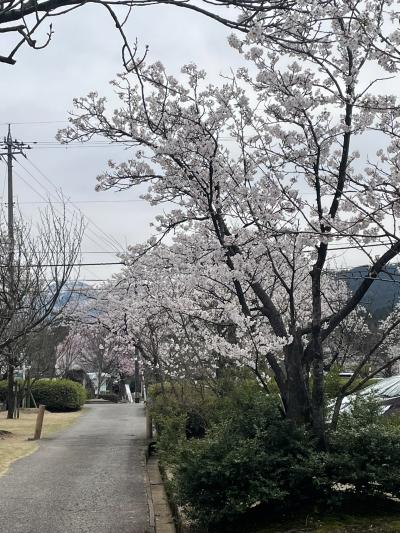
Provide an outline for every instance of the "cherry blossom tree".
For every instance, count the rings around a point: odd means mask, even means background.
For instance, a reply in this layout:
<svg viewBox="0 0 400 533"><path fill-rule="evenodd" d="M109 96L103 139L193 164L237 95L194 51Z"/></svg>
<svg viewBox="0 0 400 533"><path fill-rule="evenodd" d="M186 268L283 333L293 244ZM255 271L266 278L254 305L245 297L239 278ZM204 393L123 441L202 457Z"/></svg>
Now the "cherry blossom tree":
<svg viewBox="0 0 400 533"><path fill-rule="evenodd" d="M55 369L57 374L63 376L63 377L67 375L69 371L75 368L80 368L81 355L85 348L85 338L81 332L73 331L69 331L65 337L56 347L56 362Z"/></svg>
<svg viewBox="0 0 400 533"><path fill-rule="evenodd" d="M84 297L66 307L63 311L64 323L69 325L69 331L67 336L57 347L57 369L59 373L64 374L69 370L75 368L83 369L87 372L97 372L98 391L104 380L103 374L109 374L113 377L123 379L133 374L134 368L135 350L133 345L127 341L126 336L120 329L118 312L114 305L110 290L111 282L102 288L98 287L94 291L89 288L85 291Z"/></svg>
<svg viewBox="0 0 400 533"><path fill-rule="evenodd" d="M113 188L120 190L148 183L149 191L144 197L153 204L164 203L171 207L155 223L159 235L147 244L151 248L167 235L173 233L181 264L189 265L198 278L206 274L216 287L223 287L235 300L224 303L223 313L235 325L231 338L213 336L216 350L237 351L238 356L246 357L249 347L241 344L243 330L269 365L278 384L285 413L294 422L311 424L320 441L324 442L324 349L333 334L356 309L376 277L400 251L398 212L399 107L397 98L387 88L398 75L396 11L391 2L297 2L298 9L280 11L275 25L259 11L244 39L232 34L230 41L248 64L218 86L206 83L206 73L192 64L182 68L182 82L167 73L161 63L132 65L132 71L121 75L113 83L122 106L109 115L105 99L95 93L75 100L76 114L71 119L71 126L58 134L61 142L84 141L97 134L131 147L131 159L121 163L110 161L108 170L98 178L98 190ZM370 268L356 291L343 301L337 297L329 266L336 249L345 246L361 252ZM365 148L368 138L381 148L376 154ZM140 259L145 250L132 250L132 263ZM208 310L211 318L218 305Z"/></svg>
<svg viewBox="0 0 400 533"><path fill-rule="evenodd" d="M71 329L66 337L57 347L57 372L62 375L68 375L69 370L78 369L83 370L86 372L95 372L97 377L97 386L96 395L100 394L101 387L107 378L107 374L116 377L122 372L127 372L118 355L118 351L113 348L113 344L108 341L107 331L99 327L97 327L79 324Z"/></svg>

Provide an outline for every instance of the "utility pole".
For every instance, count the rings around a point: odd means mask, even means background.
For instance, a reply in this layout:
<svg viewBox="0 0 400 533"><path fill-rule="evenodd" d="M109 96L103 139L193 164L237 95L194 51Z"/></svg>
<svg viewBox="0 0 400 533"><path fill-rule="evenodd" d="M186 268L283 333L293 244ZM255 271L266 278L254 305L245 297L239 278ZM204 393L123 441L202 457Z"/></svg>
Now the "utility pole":
<svg viewBox="0 0 400 533"><path fill-rule="evenodd" d="M1 158L6 158L8 170L8 227L9 252L8 257L9 282L8 286L9 294L9 305L11 316L14 310L14 212L13 189L13 160L17 154L25 156L24 149L30 149L30 146L22 142L16 140L12 138L10 123L8 129L8 135L4 139L3 143L0 145L2 149L7 151L0 153ZM16 417L15 409L16 401L14 385L14 377L15 363L12 351L12 348L8 348L8 364L7 368L8 382L8 393L7 397L8 411L7 418L11 419Z"/></svg>

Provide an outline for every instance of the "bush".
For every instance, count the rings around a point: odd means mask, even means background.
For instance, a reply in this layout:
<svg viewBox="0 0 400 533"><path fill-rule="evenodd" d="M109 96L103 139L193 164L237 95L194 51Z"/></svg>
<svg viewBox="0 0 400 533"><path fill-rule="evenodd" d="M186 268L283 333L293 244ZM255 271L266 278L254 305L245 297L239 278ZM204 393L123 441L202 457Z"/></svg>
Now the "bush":
<svg viewBox="0 0 400 533"><path fill-rule="evenodd" d="M360 397L355 399L351 412L343 414L337 431L330 435L330 442L331 452L329 456L327 469L331 471L330 475L338 483L349 485L354 493L373 496L389 494L400 497L400 429L397 419L390 416L382 416L381 407L374 398L368 397L364 398Z"/></svg>
<svg viewBox="0 0 400 533"><path fill-rule="evenodd" d="M194 393L192 400L168 394L156 398L153 406L159 430L158 448L161 460L166 463L173 475L170 488L176 501L194 521L206 526L237 519L238 515L261 505L275 513L279 510L284 513L296 506L304 510L339 505L350 494L360 497L371 496L386 497L387 493L400 497L400 428L395 418L381 416L379 407L374 400L363 398L356 401L352 412L342 416L338 429L330 434L328 451L320 451L316 446L310 433L304 428L295 427L282 417L276 397L266 395L254 382L246 381L236 385L222 398L210 393L197 404L196 416L200 411L205 434L198 439L188 434L188 424L196 421L191 414L196 404Z"/></svg>
<svg viewBox="0 0 400 533"><path fill-rule="evenodd" d="M178 503L184 507L191 518L204 525L233 519L245 511L262 503L283 509L299 505L306 500L311 499L315 502L325 498L329 492L330 481L324 475L325 454L315 450L312 440L305 430L295 428L290 422L282 420L275 401L268 398L261 394L255 400L252 406L244 401L238 410L230 411L230 416L211 430L205 439L190 440L183 442L176 456L173 471L175 479L175 491Z"/></svg>
<svg viewBox="0 0 400 533"><path fill-rule="evenodd" d="M114 403L118 403L119 399L119 398L118 394L113 393L109 392L111 393L107 393L99 394L98 397L100 399L106 400Z"/></svg>
<svg viewBox="0 0 400 533"><path fill-rule="evenodd" d="M206 390L200 385L196 387L189 383L182 383L178 386L173 387L170 383L165 383L162 390L158 385L153 385L149 387L148 393L154 421L158 433L161 437L167 431L169 435L166 438L162 437L165 444L174 446L174 441L182 437L193 438L204 437L207 428L213 419L215 412L217 398L210 390Z"/></svg>
<svg viewBox="0 0 400 533"><path fill-rule="evenodd" d="M87 398L87 395L84 387L79 383L66 379L59 379L55 380L40 380L35 382L32 387L32 393L37 404L44 404L49 411L71 411L81 409Z"/></svg>

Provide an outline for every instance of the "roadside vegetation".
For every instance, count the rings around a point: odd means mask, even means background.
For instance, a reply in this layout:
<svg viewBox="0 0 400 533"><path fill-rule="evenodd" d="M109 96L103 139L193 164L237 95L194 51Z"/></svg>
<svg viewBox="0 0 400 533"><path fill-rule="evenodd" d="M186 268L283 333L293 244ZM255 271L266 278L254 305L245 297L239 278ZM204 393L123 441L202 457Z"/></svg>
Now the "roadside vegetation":
<svg viewBox="0 0 400 533"><path fill-rule="evenodd" d="M341 415L337 430L329 431L326 450L319 449L310 433L283 418L278 393L266 395L254 379L242 375L225 375L213 389L200 383L172 382L150 388L153 414L158 435L157 451L166 474L169 494L191 526L206 531L232 531L251 532L287 531L292 522L294 531L397 531L400 523L400 505L390 497L400 498L400 427L398 418L381 416L378 404L372 399L355 400L351 413Z"/></svg>

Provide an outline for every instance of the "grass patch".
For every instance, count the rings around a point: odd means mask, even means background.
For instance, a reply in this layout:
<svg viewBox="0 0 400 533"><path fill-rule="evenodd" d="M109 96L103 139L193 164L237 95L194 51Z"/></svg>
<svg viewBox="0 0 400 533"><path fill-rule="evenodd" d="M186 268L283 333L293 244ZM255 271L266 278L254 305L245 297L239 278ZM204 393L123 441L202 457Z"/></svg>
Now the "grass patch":
<svg viewBox="0 0 400 533"><path fill-rule="evenodd" d="M39 445L37 441L29 441L28 438L33 438L37 414L36 410L20 410L20 419L8 420L6 412L0 412L0 431L7 431L13 434L5 438L0 438L0 476L6 472L11 463L36 451ZM69 412L65 413L51 413L46 411L44 419L42 434L42 438L46 437L69 426L81 415L82 411Z"/></svg>

